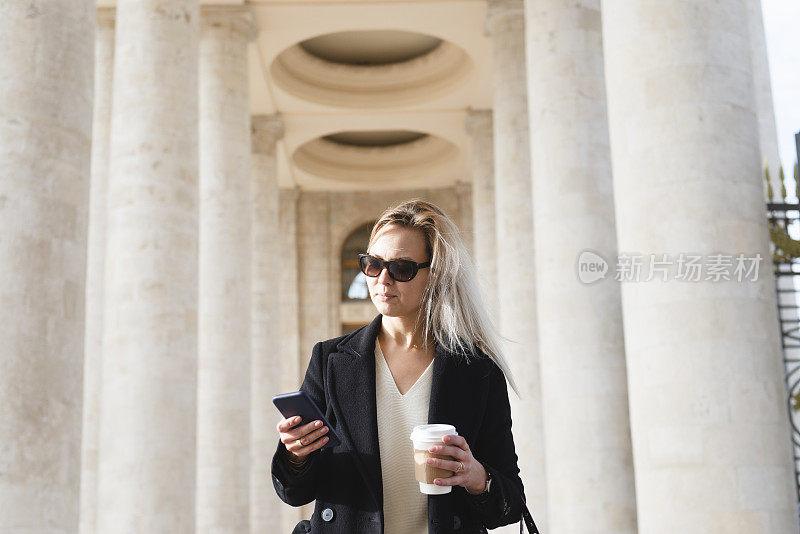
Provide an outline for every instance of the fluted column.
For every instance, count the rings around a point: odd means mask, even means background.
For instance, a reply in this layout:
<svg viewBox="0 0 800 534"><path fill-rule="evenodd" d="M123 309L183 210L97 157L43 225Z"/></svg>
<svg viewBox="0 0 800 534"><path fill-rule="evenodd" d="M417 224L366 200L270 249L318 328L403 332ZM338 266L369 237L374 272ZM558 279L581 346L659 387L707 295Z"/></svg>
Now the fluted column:
<svg viewBox="0 0 800 534"><path fill-rule="evenodd" d="M203 7L201 11L201 27L199 69L199 92L200 188L198 400L197 439L197 533L246 533L249 529L250 443L251 265L251 138L248 90L247 45L255 35L254 23L248 8Z"/></svg>
<svg viewBox="0 0 800 534"><path fill-rule="evenodd" d="M85 288L91 147L95 9L94 2L83 0L56 0L48 2L0 2L0 241L0 469L0 532L78 532Z"/></svg>
<svg viewBox="0 0 800 534"><path fill-rule="evenodd" d="M524 9L522 0L488 1L486 28L492 40L493 81L494 181L496 224L497 267L502 266L502 274L498 274L498 299L501 333L512 341L505 344L505 352L520 392L521 399L509 388L515 439L521 475L525 483L527 501L536 515L539 528L547 532L545 476L539 367L534 260L534 244L525 63Z"/></svg>
<svg viewBox="0 0 800 534"><path fill-rule="evenodd" d="M582 252L587 249L611 261L617 257L614 205L604 79L600 0L569 2L561 0L527 0L526 5L526 30L536 263L536 289L539 323L543 413L547 463L548 518L551 532L562 534L632 534L636 532L636 509L630 435L620 288L611 273L605 281L591 285L576 269Z"/></svg>
<svg viewBox="0 0 800 534"><path fill-rule="evenodd" d="M469 110L466 121L466 129L471 139L472 210L474 242L473 246L474 256L486 304L490 310L491 316L495 317L498 309L496 258L497 254L496 239L494 180L494 152L492 110Z"/></svg>
<svg viewBox="0 0 800 534"><path fill-rule="evenodd" d="M280 359L279 363L280 389L282 393L299 390L306 367L301 367L301 357L299 349L300 339L299 285L298 260L298 222L297 212L300 189L296 187L279 189L280 230L279 234L281 251L280 283ZM283 505L281 509L282 532L291 532L297 522L306 517L304 507L295 508ZM278 435L276 430L273 436L273 445L277 445Z"/></svg>
<svg viewBox="0 0 800 534"><path fill-rule="evenodd" d="M285 505L277 496L270 475L272 457L276 442L276 426L281 417L272 403L272 396L285 392L281 388L281 363L285 356L281 349L281 318L280 277L285 252L281 245L279 214L280 207L276 155L276 143L283 134L283 124L278 115L252 117L252 193L253 197L252 274L252 294L251 417L250 530L253 534L279 532L284 532L281 517Z"/></svg>
<svg viewBox="0 0 800 534"><path fill-rule="evenodd" d="M97 24L95 38L94 105L92 139L92 153L86 289L86 312L82 442L80 526L81 534L94 534L96 530L97 483L99 422L102 368L103 307L107 195L111 117L111 103L113 83L114 25L115 12L113 8L102 8L97 10Z"/></svg>
<svg viewBox="0 0 800 534"><path fill-rule="evenodd" d="M98 473L98 532L194 532L196 425L198 212L197 187L198 104L197 96L198 0L117 0L116 32L104 304L103 384Z"/></svg>
<svg viewBox="0 0 800 534"><path fill-rule="evenodd" d="M624 283L622 292L639 533L798 532L797 513L773 279L764 206L757 120L752 85L746 3L696 0L665 3L659 0L604 0L603 25L619 250L674 262L664 281L661 273ZM700 256L704 266L699 281L680 281L676 269L680 253ZM731 261L730 280L715 281L708 265L718 259L725 272L725 255ZM744 269L757 267L757 272L734 271L740 253Z"/></svg>

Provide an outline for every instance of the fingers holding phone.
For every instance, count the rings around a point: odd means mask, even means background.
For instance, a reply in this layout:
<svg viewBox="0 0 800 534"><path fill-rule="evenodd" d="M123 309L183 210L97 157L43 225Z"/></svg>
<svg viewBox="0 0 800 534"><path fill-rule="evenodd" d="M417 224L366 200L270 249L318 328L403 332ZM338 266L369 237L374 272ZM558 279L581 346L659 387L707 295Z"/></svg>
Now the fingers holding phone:
<svg viewBox="0 0 800 534"><path fill-rule="evenodd" d="M329 439L326 435L328 431L328 427L319 420L314 421L301 425L301 416L297 416L289 418L285 418L280 421L277 426L281 441L289 452L297 459L303 458L309 454L325 445Z"/></svg>
<svg viewBox="0 0 800 534"><path fill-rule="evenodd" d="M342 442L335 429L328 420L319 407L304 390L274 395L273 402L284 418L277 426L281 441L289 453L289 459L301 464L309 454L318 449L324 450L339 446Z"/></svg>

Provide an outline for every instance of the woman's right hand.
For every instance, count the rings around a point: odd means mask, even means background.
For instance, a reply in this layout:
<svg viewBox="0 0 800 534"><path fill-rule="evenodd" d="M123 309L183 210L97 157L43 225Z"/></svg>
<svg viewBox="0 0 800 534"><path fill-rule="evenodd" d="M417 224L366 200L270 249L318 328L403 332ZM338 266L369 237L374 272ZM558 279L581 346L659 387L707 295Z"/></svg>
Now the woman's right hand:
<svg viewBox="0 0 800 534"><path fill-rule="evenodd" d="M280 440L284 445L292 457L297 461L301 461L312 452L320 448L330 439L324 435L328 430L327 426L323 426L322 421L318 420L299 426L301 419L300 415L290 418L284 418L278 423L277 428L280 436Z"/></svg>

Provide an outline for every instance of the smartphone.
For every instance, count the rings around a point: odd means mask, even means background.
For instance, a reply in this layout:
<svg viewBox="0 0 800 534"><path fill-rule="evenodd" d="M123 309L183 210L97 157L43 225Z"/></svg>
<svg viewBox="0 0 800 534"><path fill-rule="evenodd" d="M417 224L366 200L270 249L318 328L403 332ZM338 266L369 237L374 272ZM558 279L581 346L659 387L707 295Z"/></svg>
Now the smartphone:
<svg viewBox="0 0 800 534"><path fill-rule="evenodd" d="M322 450L332 446L337 446L341 444L341 440L333 427L328 421L314 402L305 391L299 391L281 394L273 396L273 402L282 415L287 419L298 415L302 418L299 426L318 420L322 420L323 426L327 426L328 432L323 435L329 437L328 442L317 450Z"/></svg>

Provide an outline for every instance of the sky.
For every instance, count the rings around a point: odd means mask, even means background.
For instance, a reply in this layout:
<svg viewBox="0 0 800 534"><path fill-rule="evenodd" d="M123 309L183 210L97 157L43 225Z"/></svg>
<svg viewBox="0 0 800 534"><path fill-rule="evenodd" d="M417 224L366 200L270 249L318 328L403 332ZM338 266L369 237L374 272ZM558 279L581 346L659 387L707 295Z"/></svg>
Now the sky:
<svg viewBox="0 0 800 534"><path fill-rule="evenodd" d="M769 61L778 137L780 155L787 178L791 176L796 157L794 134L800 130L800 0L762 0L762 5ZM793 191L792 183L787 179L787 190Z"/></svg>

